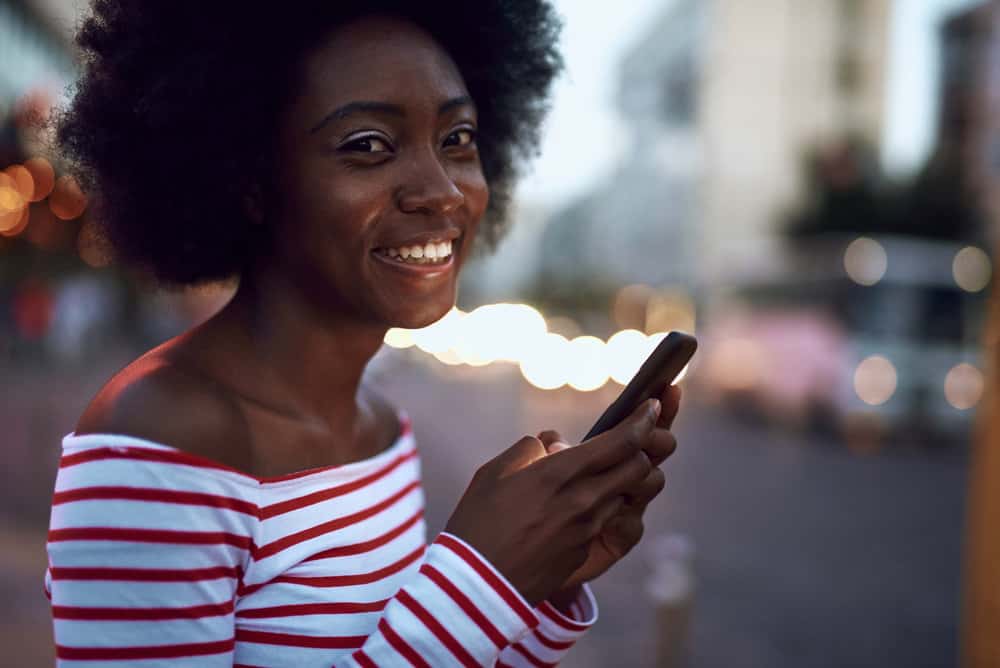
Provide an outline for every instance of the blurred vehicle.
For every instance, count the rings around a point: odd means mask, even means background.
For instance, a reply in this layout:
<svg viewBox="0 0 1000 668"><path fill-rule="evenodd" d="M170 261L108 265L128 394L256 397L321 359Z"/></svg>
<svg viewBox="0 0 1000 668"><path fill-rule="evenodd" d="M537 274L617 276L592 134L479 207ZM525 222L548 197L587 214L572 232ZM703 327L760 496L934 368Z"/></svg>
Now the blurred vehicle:
<svg viewBox="0 0 1000 668"><path fill-rule="evenodd" d="M898 237L858 238L829 237L810 241L790 254L793 259L781 274L750 282L727 292L710 312L701 331L703 368L697 375L699 387L711 396L780 423L802 426L824 426L846 431L905 432L928 436L957 433L969 427L970 413L982 394L983 382L977 345L985 310L984 290L990 279L990 260L982 250L963 244Z"/></svg>

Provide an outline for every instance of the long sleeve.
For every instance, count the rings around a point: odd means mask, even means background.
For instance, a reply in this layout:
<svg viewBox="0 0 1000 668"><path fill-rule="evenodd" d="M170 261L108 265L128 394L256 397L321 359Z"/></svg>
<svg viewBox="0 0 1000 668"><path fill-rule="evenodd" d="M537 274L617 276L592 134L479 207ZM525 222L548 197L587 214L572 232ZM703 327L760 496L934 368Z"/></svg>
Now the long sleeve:
<svg viewBox="0 0 1000 668"><path fill-rule="evenodd" d="M598 607L589 586L584 584L577 600L571 606L571 617L564 614L548 602L542 602L535 610L539 618L539 624L530 630L513 644L503 649L496 664L497 668L537 668L541 666L556 666L575 644L598 619Z"/></svg>
<svg viewBox="0 0 1000 668"><path fill-rule="evenodd" d="M120 449L102 447L63 456L56 482L47 547L49 559L45 585L51 601L57 663L61 666L118 666L143 660L142 666L233 666L235 595L249 559L257 510L238 483L219 476L209 476L177 466L167 478L155 467L125 457Z"/></svg>
<svg viewBox="0 0 1000 668"><path fill-rule="evenodd" d="M596 608L588 590L574 607L575 620L565 617L545 602L534 610L488 561L458 537L442 532L411 566L391 576L399 580L387 599L374 592L365 603L368 576L294 577L271 573L264 584L244 584L268 559L267 541L261 530L261 518L274 513L273 506L261 506L254 480L238 474L186 465L176 452L126 447L89 448L63 457L57 479L49 533L46 591L51 599L57 659L60 666L123 666L142 660L142 666L239 666L243 665L350 666L447 666L548 665L558 660L592 621ZM366 478L321 490L324 498L346 490L378 497L375 486L384 483L389 496L361 514L377 520L384 511L387 526L414 509L396 507L415 493L388 493L409 478L391 479L405 464L407 455L402 453ZM406 534L397 529L355 545L326 547L323 537L338 535L309 529L308 536L309 564L324 564L321 558L358 560L358 568L376 552L358 553L359 546L387 548ZM240 603L262 589L267 593L268 610ZM311 603L303 600L305 580L326 603ZM279 623L288 621L301 630L290 635ZM301 495L291 504L302 506Z"/></svg>

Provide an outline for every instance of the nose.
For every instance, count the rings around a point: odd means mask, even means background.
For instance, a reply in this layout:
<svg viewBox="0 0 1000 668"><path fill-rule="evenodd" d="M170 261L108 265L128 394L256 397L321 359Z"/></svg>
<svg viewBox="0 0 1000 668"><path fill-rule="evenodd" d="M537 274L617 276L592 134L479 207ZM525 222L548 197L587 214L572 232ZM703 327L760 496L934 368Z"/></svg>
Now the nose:
<svg viewBox="0 0 1000 668"><path fill-rule="evenodd" d="M406 213L437 214L446 214L458 208L465 200L464 195L437 156L429 152L412 161L408 171L406 181L398 190L397 197L399 209Z"/></svg>

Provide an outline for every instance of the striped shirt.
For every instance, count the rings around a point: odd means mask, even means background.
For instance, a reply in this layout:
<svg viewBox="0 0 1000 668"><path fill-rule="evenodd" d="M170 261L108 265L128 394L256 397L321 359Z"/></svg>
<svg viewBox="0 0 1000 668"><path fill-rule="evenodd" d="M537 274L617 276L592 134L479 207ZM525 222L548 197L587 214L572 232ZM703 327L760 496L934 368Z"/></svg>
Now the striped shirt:
<svg viewBox="0 0 1000 668"><path fill-rule="evenodd" d="M45 590L51 601L58 666L302 666L554 666L597 617L597 605L586 585L567 617L546 601L533 609L499 572L470 545L445 531L427 545L419 459L409 422L404 416L402 433L389 449L367 460L262 479L169 446L129 436L96 434L66 435L52 502Z"/></svg>

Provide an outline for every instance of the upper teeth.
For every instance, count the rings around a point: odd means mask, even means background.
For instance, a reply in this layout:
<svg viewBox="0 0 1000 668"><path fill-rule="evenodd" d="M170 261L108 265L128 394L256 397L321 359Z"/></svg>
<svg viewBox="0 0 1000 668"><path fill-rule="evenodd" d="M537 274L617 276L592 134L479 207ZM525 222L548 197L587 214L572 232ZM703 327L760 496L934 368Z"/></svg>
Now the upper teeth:
<svg viewBox="0 0 1000 668"><path fill-rule="evenodd" d="M430 242L424 245L417 245L406 247L387 249L388 255L392 257L400 257L403 259L414 258L441 259L449 257L452 253L452 241L444 241L442 242Z"/></svg>

